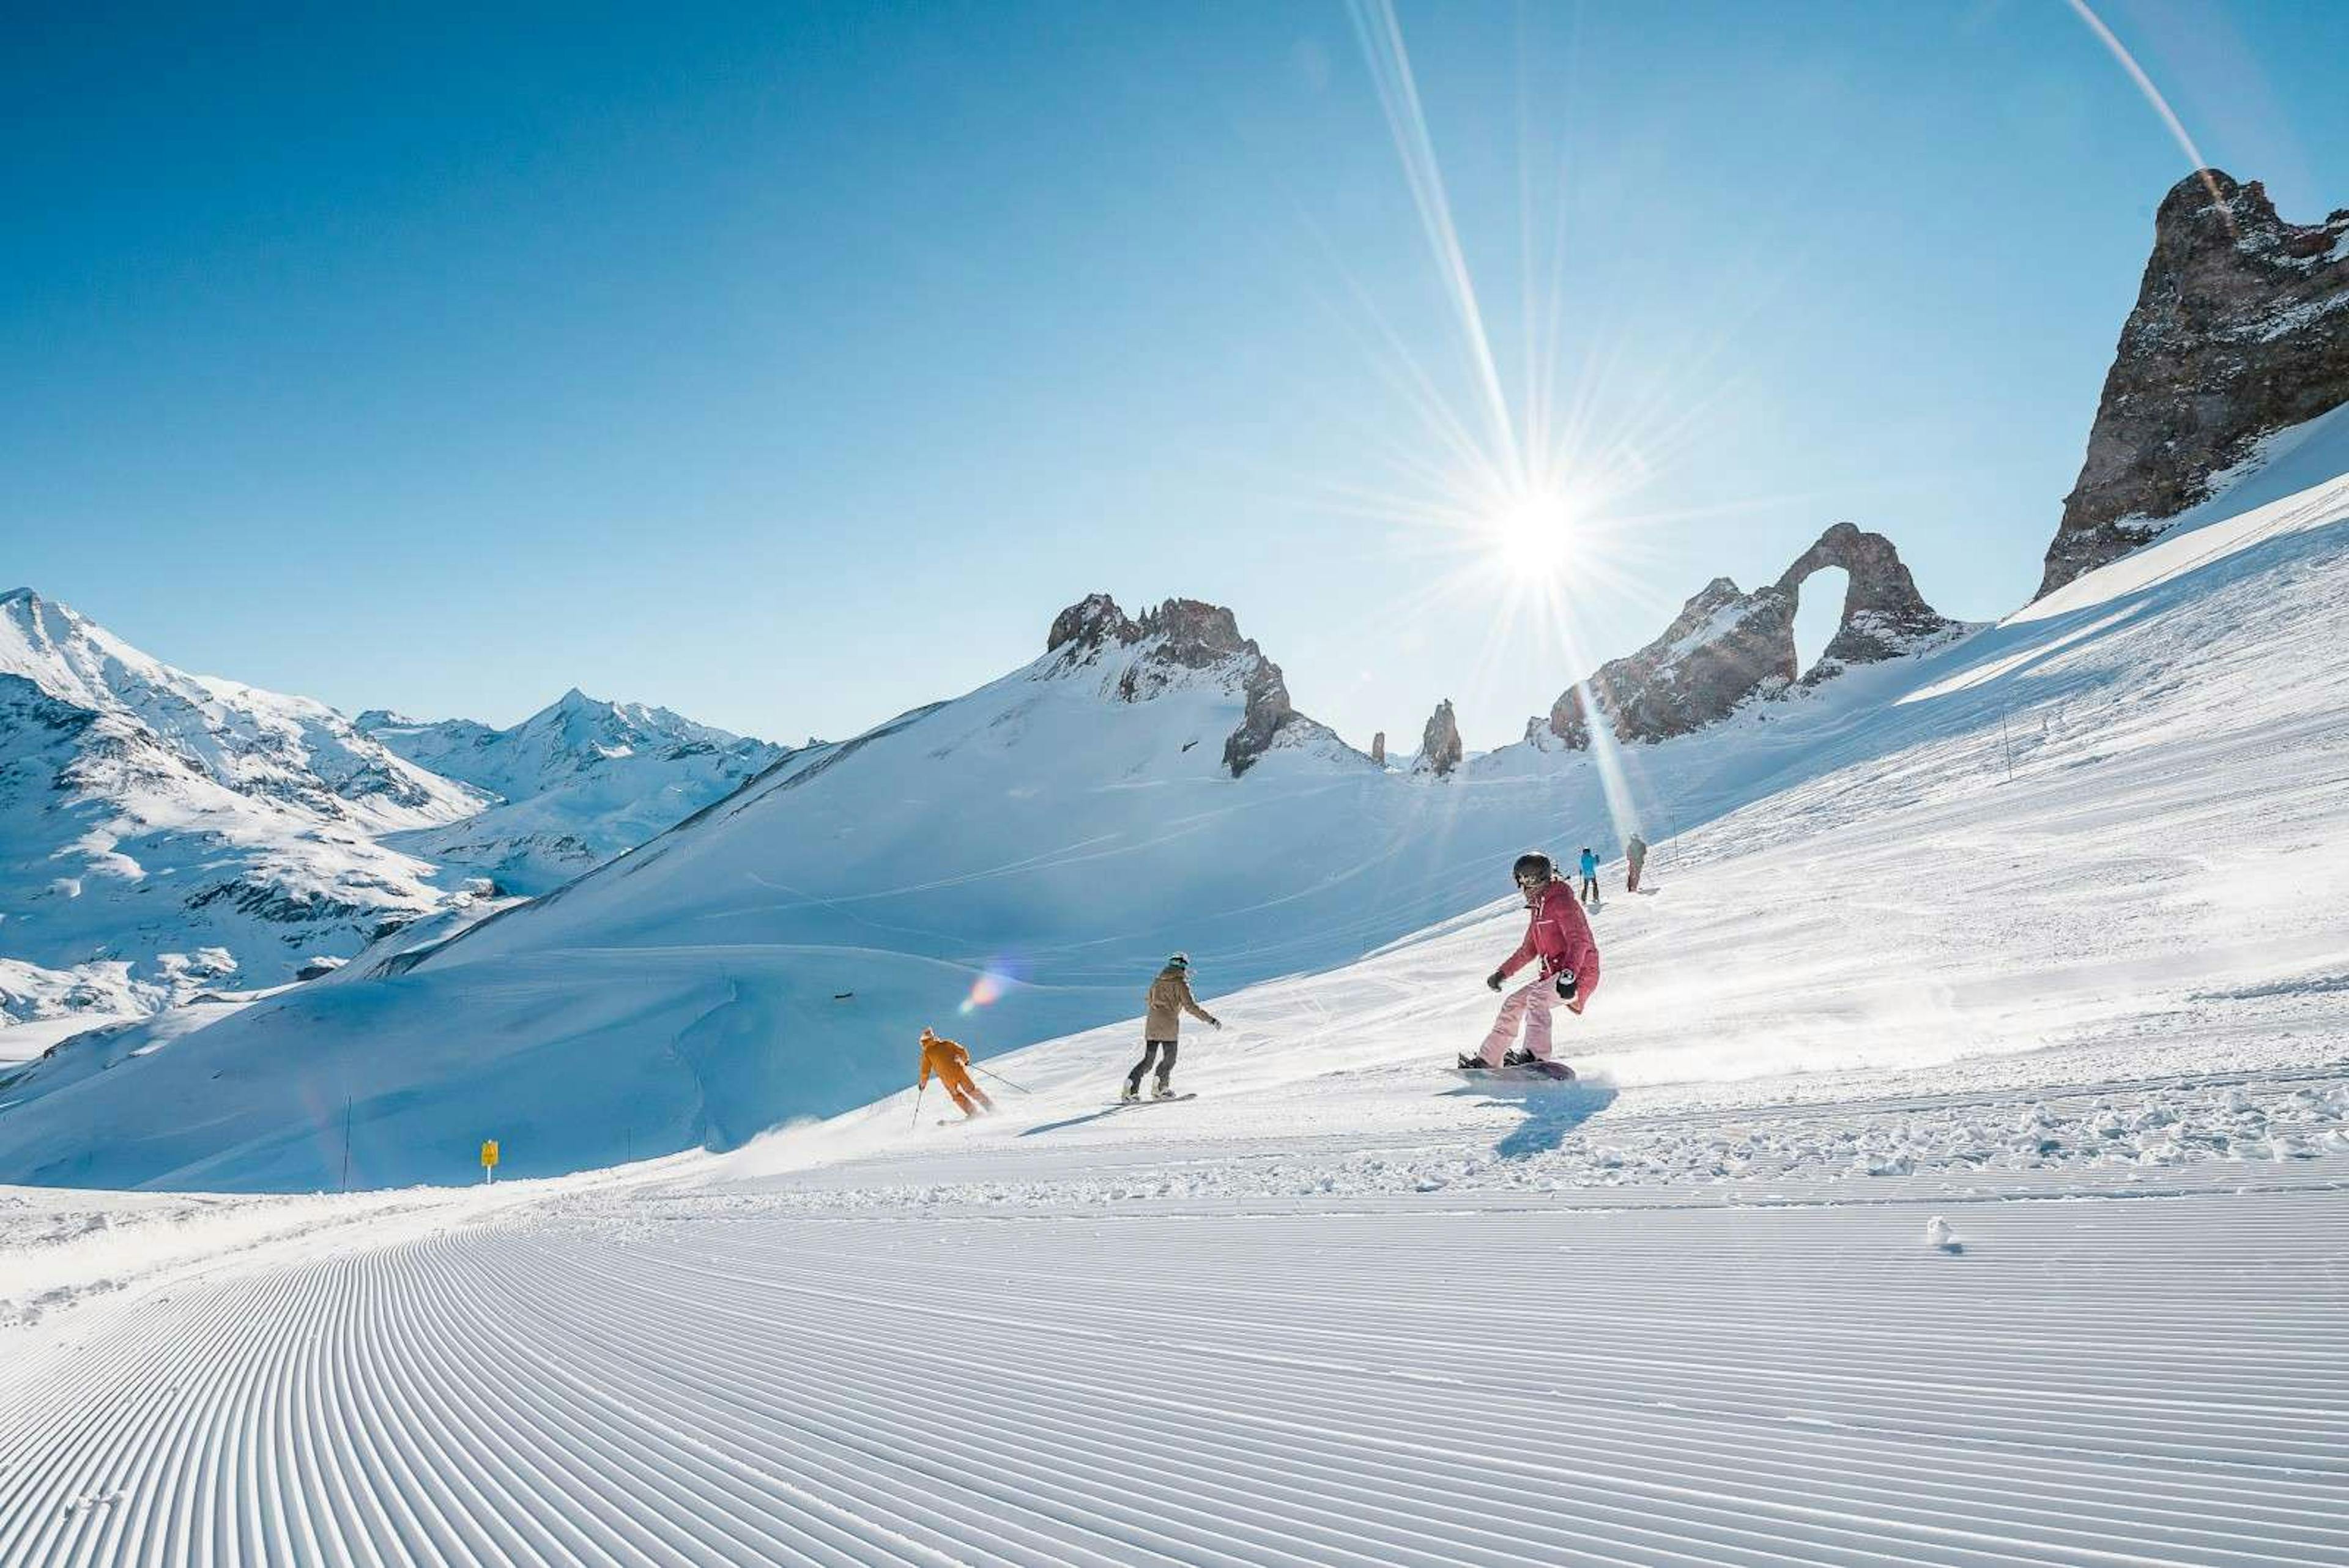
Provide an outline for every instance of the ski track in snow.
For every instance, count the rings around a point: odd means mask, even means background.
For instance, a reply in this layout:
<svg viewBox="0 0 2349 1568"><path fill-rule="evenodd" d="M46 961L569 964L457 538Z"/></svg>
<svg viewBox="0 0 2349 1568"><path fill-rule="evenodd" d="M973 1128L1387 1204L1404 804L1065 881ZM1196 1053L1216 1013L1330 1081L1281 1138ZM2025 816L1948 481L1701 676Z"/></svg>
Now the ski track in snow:
<svg viewBox="0 0 2349 1568"><path fill-rule="evenodd" d="M0 1561L14 1565L129 1563L2320 1563L2349 1559L2349 1283L2337 1261L2349 1158L2281 1167L2249 1192L2239 1167L2169 1173L2166 1196L2100 1197L2020 1181L1998 1202L1904 1189L1872 1205L1744 1202L1754 1191L1654 1188L1542 1205L1423 1197L1176 1212L1145 1204L852 1220L639 1182L449 1196L451 1221L407 1237L269 1260L88 1307L0 1365ZM1954 1251L1921 1239L1946 1214Z"/></svg>

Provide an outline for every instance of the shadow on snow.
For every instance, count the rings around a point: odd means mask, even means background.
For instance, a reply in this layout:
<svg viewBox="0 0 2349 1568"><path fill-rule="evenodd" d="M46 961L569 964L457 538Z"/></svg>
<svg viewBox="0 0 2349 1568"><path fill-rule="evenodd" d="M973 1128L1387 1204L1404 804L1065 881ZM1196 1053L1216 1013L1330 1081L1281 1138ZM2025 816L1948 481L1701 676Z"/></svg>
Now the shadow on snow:
<svg viewBox="0 0 2349 1568"><path fill-rule="evenodd" d="M1495 1080L1467 1085L1448 1092L1449 1096L1475 1096L1480 1106L1514 1106L1523 1114L1523 1121L1495 1144L1495 1153L1503 1159L1521 1160L1558 1148L1568 1133L1610 1106L1619 1093L1612 1085L1580 1079L1570 1083Z"/></svg>

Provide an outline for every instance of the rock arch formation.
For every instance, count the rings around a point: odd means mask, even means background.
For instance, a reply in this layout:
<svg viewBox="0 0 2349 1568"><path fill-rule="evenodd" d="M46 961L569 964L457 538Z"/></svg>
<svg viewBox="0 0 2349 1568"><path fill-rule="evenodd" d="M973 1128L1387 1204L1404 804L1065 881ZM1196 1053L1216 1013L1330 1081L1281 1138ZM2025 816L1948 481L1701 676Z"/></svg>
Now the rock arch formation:
<svg viewBox="0 0 2349 1568"><path fill-rule="evenodd" d="M1619 740L1659 741L1713 724L1750 699L1782 697L1798 680L1814 686L1850 667L1905 655L1958 628L1925 602L1889 539L1845 521L1831 525L1775 583L1744 595L1729 577L1716 578L1692 597L1660 638L1632 655L1611 661L1559 697L1549 714L1548 730L1572 748L1589 744L1588 701L1596 701ZM1849 577L1838 628L1809 675L1801 675L1792 628L1803 585L1816 570L1840 566Z"/></svg>

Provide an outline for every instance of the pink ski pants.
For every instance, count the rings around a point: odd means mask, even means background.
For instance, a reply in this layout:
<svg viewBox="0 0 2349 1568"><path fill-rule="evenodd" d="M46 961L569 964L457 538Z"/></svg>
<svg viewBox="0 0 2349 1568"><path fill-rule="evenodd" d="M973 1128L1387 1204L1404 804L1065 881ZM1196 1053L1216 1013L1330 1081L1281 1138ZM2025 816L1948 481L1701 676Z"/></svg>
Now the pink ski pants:
<svg viewBox="0 0 2349 1568"><path fill-rule="evenodd" d="M1552 1009L1560 1004L1554 983L1549 978L1537 974L1536 978L1506 993L1494 1025L1483 1044L1480 1054L1489 1064L1498 1065L1509 1046L1515 1044L1522 1023L1526 1047L1534 1056L1546 1060L1551 1056Z"/></svg>

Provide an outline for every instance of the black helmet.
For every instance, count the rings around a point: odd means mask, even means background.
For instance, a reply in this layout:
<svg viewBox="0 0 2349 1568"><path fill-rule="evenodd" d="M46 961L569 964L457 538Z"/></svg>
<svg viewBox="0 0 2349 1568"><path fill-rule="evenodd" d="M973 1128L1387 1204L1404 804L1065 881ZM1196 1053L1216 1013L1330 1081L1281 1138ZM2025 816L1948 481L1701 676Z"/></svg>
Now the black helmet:
<svg viewBox="0 0 2349 1568"><path fill-rule="evenodd" d="M1543 885L1554 879L1554 867L1549 857L1542 852L1529 851L1516 857L1512 873L1513 880L1520 887Z"/></svg>

